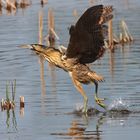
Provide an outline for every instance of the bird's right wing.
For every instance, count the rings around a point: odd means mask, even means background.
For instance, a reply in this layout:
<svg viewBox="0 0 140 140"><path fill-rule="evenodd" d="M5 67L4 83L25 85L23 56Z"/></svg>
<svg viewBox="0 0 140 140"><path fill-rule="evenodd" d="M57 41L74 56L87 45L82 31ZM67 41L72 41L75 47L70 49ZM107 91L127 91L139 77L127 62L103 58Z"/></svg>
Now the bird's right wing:
<svg viewBox="0 0 140 140"><path fill-rule="evenodd" d="M112 14L113 9L112 6L108 6L99 5L95 6L94 6L86 10L85 12L80 18L77 22L75 26L71 26L69 33L70 33L70 38L67 51L66 54L67 58L77 58L77 60L81 63L89 63L93 62L103 55L104 51L104 36L103 34L104 26L103 24L109 20L112 19L113 15Z"/></svg>

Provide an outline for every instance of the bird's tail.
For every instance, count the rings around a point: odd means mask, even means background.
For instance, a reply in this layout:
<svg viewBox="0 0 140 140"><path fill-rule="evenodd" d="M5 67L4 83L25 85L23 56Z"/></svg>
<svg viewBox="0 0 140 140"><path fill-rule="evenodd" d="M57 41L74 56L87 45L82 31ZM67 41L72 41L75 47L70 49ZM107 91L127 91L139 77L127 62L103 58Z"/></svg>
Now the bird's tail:
<svg viewBox="0 0 140 140"><path fill-rule="evenodd" d="M103 76L97 74L96 72L91 71L87 73L89 74L88 75L93 82L96 81L101 82L105 81L104 80Z"/></svg>

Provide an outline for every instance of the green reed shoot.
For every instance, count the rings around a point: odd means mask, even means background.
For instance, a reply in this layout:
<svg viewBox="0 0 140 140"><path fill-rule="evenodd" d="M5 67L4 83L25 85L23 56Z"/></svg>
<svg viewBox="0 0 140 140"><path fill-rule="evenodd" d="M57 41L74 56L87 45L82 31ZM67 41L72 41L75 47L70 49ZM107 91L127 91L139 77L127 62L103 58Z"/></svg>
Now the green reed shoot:
<svg viewBox="0 0 140 140"><path fill-rule="evenodd" d="M12 100L14 103L15 99L16 87L16 79L12 82L11 87L12 85Z"/></svg>
<svg viewBox="0 0 140 140"><path fill-rule="evenodd" d="M6 84L6 101L9 102L10 100L9 87L9 81L7 81Z"/></svg>
<svg viewBox="0 0 140 140"><path fill-rule="evenodd" d="M11 82L11 86L12 90L11 95L12 93L12 102L16 101L15 100L16 88L16 80L15 80ZM10 81L7 81L6 84L6 101L9 102L10 102L10 88L9 90L10 85Z"/></svg>

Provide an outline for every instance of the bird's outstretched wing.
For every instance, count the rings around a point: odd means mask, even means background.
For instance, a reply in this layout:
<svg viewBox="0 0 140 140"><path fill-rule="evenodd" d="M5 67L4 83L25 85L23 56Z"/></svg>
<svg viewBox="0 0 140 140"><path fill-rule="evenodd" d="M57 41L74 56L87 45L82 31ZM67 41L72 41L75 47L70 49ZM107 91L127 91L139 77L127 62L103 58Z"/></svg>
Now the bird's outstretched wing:
<svg viewBox="0 0 140 140"><path fill-rule="evenodd" d="M108 6L99 5L95 6L94 6L86 10L85 12L80 18L77 22L75 26L72 25L69 32L70 36L70 38L67 51L66 54L67 58L77 58L80 63L91 63L93 62L103 55L105 49L104 48L104 37L103 32L104 26L103 24L111 19L112 19L113 15L112 14L113 9L112 6Z"/></svg>

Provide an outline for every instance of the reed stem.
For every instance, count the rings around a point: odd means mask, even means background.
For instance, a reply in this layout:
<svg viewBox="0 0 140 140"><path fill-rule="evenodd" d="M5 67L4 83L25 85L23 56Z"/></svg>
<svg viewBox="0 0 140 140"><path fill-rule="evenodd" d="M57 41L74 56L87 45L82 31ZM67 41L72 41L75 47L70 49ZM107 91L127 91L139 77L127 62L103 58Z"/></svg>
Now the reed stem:
<svg viewBox="0 0 140 140"><path fill-rule="evenodd" d="M39 44L42 44L43 36L43 15L42 11L40 12L39 13Z"/></svg>
<svg viewBox="0 0 140 140"><path fill-rule="evenodd" d="M113 25L112 18L108 23L108 29L109 43L109 47L112 51L114 47L113 44L113 27L112 29Z"/></svg>

